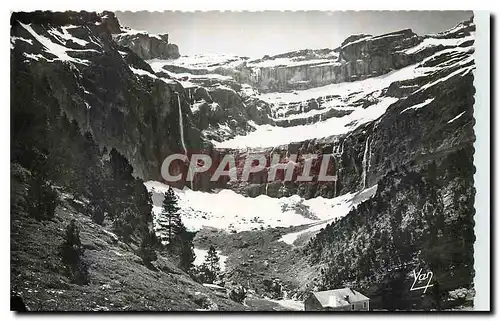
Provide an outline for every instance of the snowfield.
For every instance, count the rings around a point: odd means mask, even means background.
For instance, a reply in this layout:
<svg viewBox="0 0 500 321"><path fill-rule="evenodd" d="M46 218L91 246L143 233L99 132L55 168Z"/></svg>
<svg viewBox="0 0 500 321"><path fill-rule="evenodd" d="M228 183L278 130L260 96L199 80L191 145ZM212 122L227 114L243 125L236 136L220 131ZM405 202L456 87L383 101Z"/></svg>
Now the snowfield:
<svg viewBox="0 0 500 321"><path fill-rule="evenodd" d="M246 135L241 135L225 141L216 144L215 148L231 148L235 149L242 148L269 147L282 145L316 138L320 138L347 133L368 122L375 120L384 114L389 106L399 99L391 97L385 97L379 102L365 109L358 108L350 114L343 117L335 118L330 118L324 121L306 125L289 127L280 127L269 125L262 125L256 126L256 130Z"/></svg>
<svg viewBox="0 0 500 321"><path fill-rule="evenodd" d="M300 231L283 235L284 236L279 240L291 245L301 236L306 234L310 237L314 235L329 224L333 222L335 218L339 218L346 215L359 204L375 195L377 187L377 184L371 187L356 193L348 193L331 200L336 200L336 204L333 205L333 209L335 212L335 217L324 220L319 223L314 224L310 227Z"/></svg>
<svg viewBox="0 0 500 321"><path fill-rule="evenodd" d="M439 39L434 38L430 37L426 38L418 45L414 47L408 49L404 51L404 53L411 54L416 53L428 48L437 46L441 45L446 46L458 46L468 41L474 40L474 34L466 37L461 38Z"/></svg>
<svg viewBox="0 0 500 321"><path fill-rule="evenodd" d="M121 29L121 33L113 35L113 37L118 38L122 37L123 36L128 36L140 34L150 37L153 37L159 39L157 40L162 40L162 38L157 34L153 34L143 30L138 30L132 29L128 27L122 27Z"/></svg>
<svg viewBox="0 0 500 321"><path fill-rule="evenodd" d="M399 99L398 98L382 96L382 90L388 87L391 83L424 75L424 70L417 68L416 64L407 67L379 77L369 78L361 81L333 84L290 93L269 93L260 95L259 98L275 106L294 103L298 103L330 95L339 95L331 103L338 108L352 109L352 103L369 95L371 99L378 99L378 101L367 108L357 107L351 114L340 117L336 117L312 124L290 127L280 127L268 125L256 126L256 130L246 135L241 135L216 144L216 148L269 147L297 142L315 138L320 138L347 133L368 122L375 120L384 114L388 107Z"/></svg>
<svg viewBox="0 0 500 321"><path fill-rule="evenodd" d="M259 62L249 62L246 66L253 68L265 68L276 67L280 66L295 67L309 65L316 65L321 64L332 63L334 59L321 59L301 60L289 58L278 58L274 59L266 60Z"/></svg>
<svg viewBox="0 0 500 321"><path fill-rule="evenodd" d="M190 79L214 79L224 81L231 80L234 79L230 76L226 76L214 73L203 74L199 75L186 72L180 73L175 73L167 70L162 67L171 64L172 60L151 59L146 61L151 67L155 73L162 72L167 73L171 77L177 79L187 78Z"/></svg>
<svg viewBox="0 0 500 321"><path fill-rule="evenodd" d="M189 69L195 69L214 70L221 67L228 68L234 68L240 65L247 60L246 58L233 55L219 54L195 54L197 55L183 56L175 59L161 60L156 60L148 61L148 63L156 65L152 67L154 71L155 69L165 65L170 65L182 67Z"/></svg>
<svg viewBox="0 0 500 321"><path fill-rule="evenodd" d="M210 193L198 191L193 191L188 188L174 190L178 198L183 222L189 230L199 230L205 227L209 227L236 232L274 227L282 227L297 226L316 223L321 223L325 225L334 219L345 216L351 209L376 191L376 186L357 193L350 193L331 199L319 197L306 200L297 195L280 198L272 198L266 195L260 195L254 198L246 197L231 190L222 190L217 193ZM168 189L168 185L155 181L149 181L144 184L150 192L162 194ZM291 244L302 232L284 237L284 241ZM154 206L152 211L157 218L161 212L161 206ZM299 205L301 209L307 208L307 214L308 218L304 216L297 209Z"/></svg>

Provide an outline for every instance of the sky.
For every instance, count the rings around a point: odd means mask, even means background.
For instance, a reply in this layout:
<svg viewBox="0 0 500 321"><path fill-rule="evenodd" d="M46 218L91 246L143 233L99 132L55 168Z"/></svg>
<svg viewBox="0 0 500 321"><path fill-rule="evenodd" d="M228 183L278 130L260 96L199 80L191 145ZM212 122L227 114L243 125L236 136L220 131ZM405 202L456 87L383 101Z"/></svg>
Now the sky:
<svg viewBox="0 0 500 321"><path fill-rule="evenodd" d="M169 33L169 42L177 44L181 55L217 53L230 54L255 58L302 49L336 48L350 35L362 33L366 34L377 35L409 28L419 35L439 32L451 28L461 21L469 19L473 15L472 11L294 11L232 12L228 11L188 12L175 11L153 12L144 11L136 12L115 12L121 25L140 30L145 30L151 33Z"/></svg>

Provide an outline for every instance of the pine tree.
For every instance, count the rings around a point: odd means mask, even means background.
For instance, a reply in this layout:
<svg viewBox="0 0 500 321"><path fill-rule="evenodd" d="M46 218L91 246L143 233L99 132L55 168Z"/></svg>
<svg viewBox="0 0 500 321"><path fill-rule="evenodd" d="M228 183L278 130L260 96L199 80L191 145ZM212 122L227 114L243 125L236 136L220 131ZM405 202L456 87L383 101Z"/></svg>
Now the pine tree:
<svg viewBox="0 0 500 321"><path fill-rule="evenodd" d="M55 213L56 208L58 203L58 193L54 190L46 179L44 170L34 173L34 177L31 183L30 189L29 193L31 197L28 201L28 210L30 214L34 217L39 220L48 220L53 218Z"/></svg>
<svg viewBox="0 0 500 321"><path fill-rule="evenodd" d="M115 233L119 236L126 242L130 242L138 225L137 214L132 208L126 208L113 220L113 229Z"/></svg>
<svg viewBox="0 0 500 321"><path fill-rule="evenodd" d="M98 200L96 201L92 201L88 204L86 209L87 211L87 216L91 217L92 221L100 225L103 225L105 217L103 201L102 200Z"/></svg>
<svg viewBox="0 0 500 321"><path fill-rule="evenodd" d="M157 240L156 235L152 227L152 210L153 206L152 201L152 193L149 193L140 179L135 179L134 194L137 199L135 204L139 213L138 221L140 222L138 227L141 235L141 245L139 251L142 258L146 266L150 266L152 261L157 260L157 255L155 249L157 245Z"/></svg>
<svg viewBox="0 0 500 321"><path fill-rule="evenodd" d="M168 190L164 195L164 198L162 206L162 213L167 219L167 230L168 244L172 245L176 235L179 234L182 228L182 223L179 211L180 209L177 203L177 199L173 190L170 186Z"/></svg>
<svg viewBox="0 0 500 321"><path fill-rule="evenodd" d="M150 267L151 266L151 262L157 260L157 254L155 250L155 245L156 239L154 233L155 232L149 232L151 233L144 234L142 238L141 243L139 250L139 255L143 260L146 266Z"/></svg>
<svg viewBox="0 0 500 321"><path fill-rule="evenodd" d="M193 244L192 242L194 238L195 233L187 231L184 225L181 222L181 230L179 234L180 242L180 260L179 267L185 271L189 271L193 267L193 263L195 258L195 254L193 248Z"/></svg>
<svg viewBox="0 0 500 321"><path fill-rule="evenodd" d="M205 258L205 261L203 265L205 275L205 279L207 283L214 283L218 278L220 274L219 256L217 254L215 247L211 245Z"/></svg>

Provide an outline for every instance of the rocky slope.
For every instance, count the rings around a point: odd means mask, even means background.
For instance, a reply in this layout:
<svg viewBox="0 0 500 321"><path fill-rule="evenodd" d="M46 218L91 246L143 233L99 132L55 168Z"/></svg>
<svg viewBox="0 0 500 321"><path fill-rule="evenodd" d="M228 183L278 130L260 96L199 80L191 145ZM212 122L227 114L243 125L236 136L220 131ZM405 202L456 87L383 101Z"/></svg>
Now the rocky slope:
<svg viewBox="0 0 500 321"><path fill-rule="evenodd" d="M442 309L464 304L474 296L473 281L474 208L473 167L473 148L458 148L442 156L422 159L390 172L378 182L378 188L374 197L359 206L337 223L329 225L314 238L304 249L314 263L323 263L324 269L314 286L325 289L349 286L361 289L372 299L370 305L374 308L409 310L418 309ZM432 282L434 286L425 297L420 291L408 291L412 287L414 271L433 271ZM462 297L455 296L457 289L465 293Z"/></svg>
<svg viewBox="0 0 500 321"><path fill-rule="evenodd" d="M167 256L160 255L152 269L145 266L142 260L137 254L137 244L125 243L112 231L109 223L102 226L92 221L82 210L82 199L73 197L67 193L61 193L54 219L40 222L29 215L24 209L24 200L33 196L28 194L29 172L15 165L11 178L11 290L21 297L28 311L39 311L43 312L58 311L176 311L217 310L235 311L254 310L259 308L249 308L228 299L226 295L222 295L194 281ZM71 220L75 220L80 228L81 239L85 252L85 260L89 265L90 284L85 285L73 284L60 261L59 248L65 237L65 227Z"/></svg>

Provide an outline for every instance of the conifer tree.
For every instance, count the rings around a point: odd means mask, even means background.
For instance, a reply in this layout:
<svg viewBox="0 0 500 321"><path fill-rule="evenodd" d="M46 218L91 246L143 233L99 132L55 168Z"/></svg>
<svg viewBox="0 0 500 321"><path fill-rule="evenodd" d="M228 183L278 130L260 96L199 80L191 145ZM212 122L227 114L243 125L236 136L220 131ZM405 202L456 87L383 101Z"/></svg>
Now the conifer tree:
<svg viewBox="0 0 500 321"><path fill-rule="evenodd" d="M61 246L60 251L63 263L68 267L68 271L73 282L80 285L89 284L89 279L88 264L83 257L85 249L82 246L80 238L80 230L74 218L66 228L66 232L64 242Z"/></svg>
<svg viewBox="0 0 500 321"><path fill-rule="evenodd" d="M193 267L193 263L195 258L195 254L193 248L193 244L192 242L194 238L195 234L194 232L189 232L181 222L181 230L179 234L180 242L180 263L179 265L181 269L185 271L189 271Z"/></svg>
<svg viewBox="0 0 500 321"><path fill-rule="evenodd" d="M177 203L177 199L173 190L170 186L168 190L164 195L164 198L162 206L162 213L167 219L167 231L168 241L170 246L174 240L176 235L180 233L183 226L181 220L179 211L180 209Z"/></svg>
<svg viewBox="0 0 500 321"><path fill-rule="evenodd" d="M155 245L156 239L154 233L155 232L150 232L143 235L142 238L139 250L139 255L143 260L143 261L147 267L151 267L151 262L157 260L157 254L155 250Z"/></svg>
<svg viewBox="0 0 500 321"><path fill-rule="evenodd" d="M41 171L34 173L34 177L31 183L30 190L29 192L31 197L28 204L28 210L31 215L39 220L53 219L54 215L58 202L58 195L57 193L46 180L45 172Z"/></svg>

